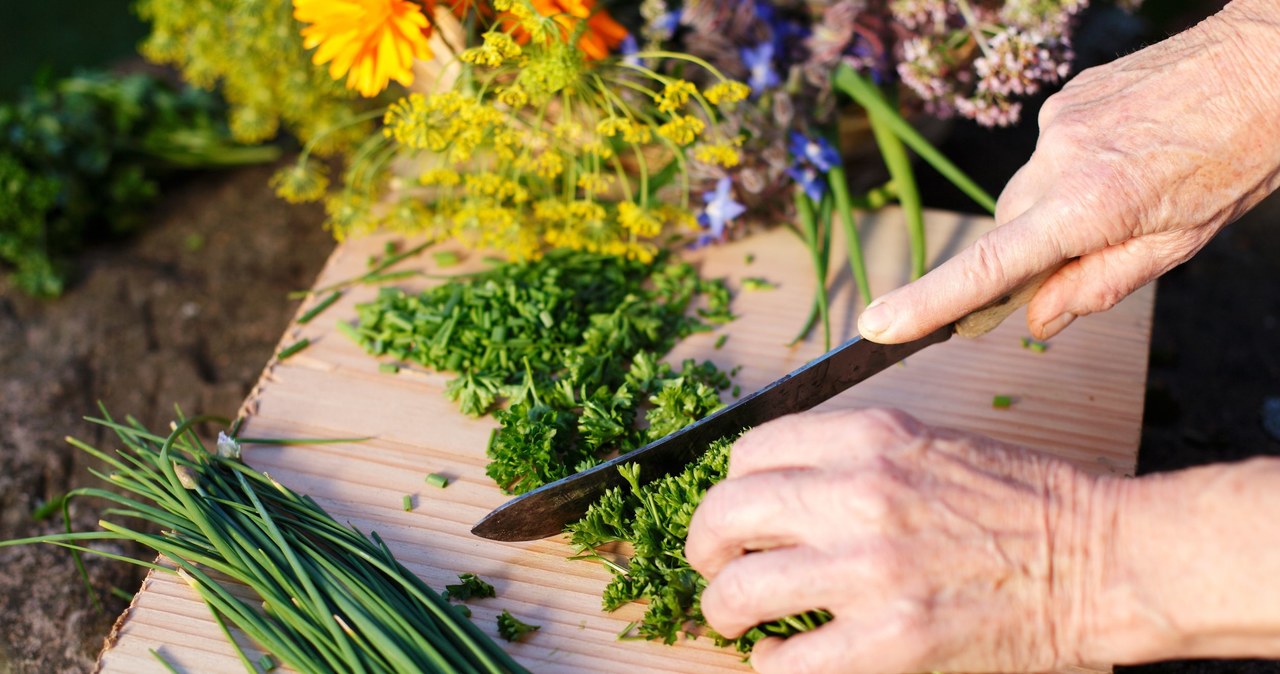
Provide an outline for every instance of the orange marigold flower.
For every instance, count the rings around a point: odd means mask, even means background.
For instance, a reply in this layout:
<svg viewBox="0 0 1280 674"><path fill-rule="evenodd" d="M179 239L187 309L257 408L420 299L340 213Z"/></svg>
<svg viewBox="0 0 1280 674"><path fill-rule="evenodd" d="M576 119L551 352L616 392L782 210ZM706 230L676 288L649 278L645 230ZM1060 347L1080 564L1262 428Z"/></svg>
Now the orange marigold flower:
<svg viewBox="0 0 1280 674"><path fill-rule="evenodd" d="M317 66L329 62L329 73L335 80L347 75L347 87L356 90L365 97L375 96L386 88L391 79L408 86L414 79L412 67L414 59L429 59L431 55L427 40L430 26L421 6L407 0L293 0L294 18L308 25L301 31L306 49L317 48L312 59Z"/></svg>
<svg viewBox="0 0 1280 674"><path fill-rule="evenodd" d="M578 21L587 21L587 27L580 39L578 45L587 58L596 60L605 58L612 50L617 48L628 34L626 28L612 18L606 10L595 8L595 0L531 0L533 7L543 16L554 17L565 29L566 36L572 34Z"/></svg>

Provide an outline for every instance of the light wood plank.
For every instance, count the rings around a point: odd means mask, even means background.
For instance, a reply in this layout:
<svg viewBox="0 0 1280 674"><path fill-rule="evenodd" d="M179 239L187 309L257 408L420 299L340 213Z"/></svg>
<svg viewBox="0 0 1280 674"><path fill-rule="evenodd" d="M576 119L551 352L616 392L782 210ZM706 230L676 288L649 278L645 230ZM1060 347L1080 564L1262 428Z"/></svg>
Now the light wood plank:
<svg viewBox="0 0 1280 674"><path fill-rule="evenodd" d="M636 604L609 615L600 611L599 596L610 575L596 564L565 560L571 551L563 539L509 545L471 537L469 526L506 499L484 474L484 452L494 421L464 417L442 394L447 375L406 369L396 376L378 372L378 363L333 328L336 320L352 320L356 303L372 300L378 289L359 286L310 325L290 327L280 344L307 337L313 345L285 362L270 362L244 407L246 435L276 437L373 437L366 442L302 447L256 447L246 450L246 460L290 487L313 496L337 518L379 533L408 567L437 589L461 572L474 572L495 583L499 597L474 603L476 623L496 635L495 617L503 608L543 629L509 650L536 673L747 672L737 654L712 647L706 640L688 640L675 646L615 640L615 635L643 612ZM1104 315L1081 318L1042 355L1021 347L1026 317L1020 312L988 336L932 347L823 405L829 409L882 405L904 408L927 422L979 432L1051 452L1097 473L1132 474L1139 436L1154 292L1149 286ZM712 333L692 336L677 347L669 359L709 358L725 369L743 366L736 380L744 391L753 391L821 353L817 335L793 348L787 346L808 310L815 285L806 251L796 236L780 228L735 243L687 254L707 276L729 278L738 319ZM174 576L152 573L99 661L103 672L163 672L148 650L156 647L181 669L193 672L240 672L243 668L197 598ZM900 212L891 209L867 217L861 225L875 294L906 282L906 239ZM932 260L945 259L993 225L989 219L933 211L928 218ZM386 236L376 236L339 245L316 283L318 288L362 273L369 255L381 252ZM832 267L834 339L851 338L858 303L842 255ZM777 291L736 292L747 276L761 276L778 284ZM440 471L453 479L446 490L426 486L422 477ZM480 254L463 253L464 263L446 273L484 268ZM997 394L1015 397L1012 409L993 410L990 400ZM413 494L415 509L400 510L402 494ZM722 349L713 348L719 334L731 335ZM413 263L430 271L431 256ZM404 284L412 290L432 281Z"/></svg>

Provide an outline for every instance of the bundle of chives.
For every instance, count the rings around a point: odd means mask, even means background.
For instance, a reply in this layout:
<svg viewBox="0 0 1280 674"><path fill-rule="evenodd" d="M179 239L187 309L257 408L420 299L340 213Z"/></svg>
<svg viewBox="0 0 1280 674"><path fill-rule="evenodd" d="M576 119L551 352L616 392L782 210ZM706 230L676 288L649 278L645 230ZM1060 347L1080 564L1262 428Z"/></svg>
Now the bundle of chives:
<svg viewBox="0 0 1280 674"><path fill-rule="evenodd" d="M104 512L105 516L141 519L164 530L157 536L108 520L99 521L103 531L59 534L2 542L0 546L45 542L126 561L163 572L177 573L200 595L237 651L248 672L258 671L248 655L230 637L230 625L240 630L284 664L300 672L389 672L526 673L525 669L450 604L397 561L375 532L367 536L334 520L309 497L299 495L239 461L238 442L219 440L217 452L208 452L191 428L202 421L226 421L203 416L179 421L167 438L150 433L133 419L122 425L109 418L90 420L114 430L125 447L112 455L68 437L72 445L106 462L115 470L109 475L93 470L96 476L123 489L126 494L91 488L75 490L67 498L93 495L119 505ZM167 558L171 566L94 551L83 544L92 540L134 540ZM262 601L258 607L245 603L214 579L213 573L250 587Z"/></svg>

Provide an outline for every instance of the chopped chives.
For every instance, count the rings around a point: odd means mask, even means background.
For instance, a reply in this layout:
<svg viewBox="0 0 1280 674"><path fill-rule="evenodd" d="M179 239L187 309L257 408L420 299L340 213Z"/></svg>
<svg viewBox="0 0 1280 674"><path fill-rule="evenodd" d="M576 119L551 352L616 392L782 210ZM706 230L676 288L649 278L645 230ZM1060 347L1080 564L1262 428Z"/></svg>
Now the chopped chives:
<svg viewBox="0 0 1280 674"><path fill-rule="evenodd" d="M258 666L264 671L269 672L275 670L278 666L278 664L270 654L263 654L258 660Z"/></svg>
<svg viewBox="0 0 1280 674"><path fill-rule="evenodd" d="M286 359L308 347L311 341L307 338L303 338L283 349L277 354L277 357L280 361Z"/></svg>
<svg viewBox="0 0 1280 674"><path fill-rule="evenodd" d="M743 279L742 286L744 290L753 291L764 291L777 289L777 285L770 281L761 277L748 277Z"/></svg>
<svg viewBox="0 0 1280 674"><path fill-rule="evenodd" d="M996 395L993 399L992 404L993 408L1004 409L1011 407L1012 401L1012 397L1007 395Z"/></svg>
<svg viewBox="0 0 1280 674"><path fill-rule="evenodd" d="M714 344L714 348L718 350L722 348L725 344L729 336L727 333L720 335Z"/></svg>
<svg viewBox="0 0 1280 674"><path fill-rule="evenodd" d="M439 251L432 254L433 258L438 267L445 268L451 267L460 263L460 258L456 252L450 251Z"/></svg>
<svg viewBox="0 0 1280 674"><path fill-rule="evenodd" d="M338 331L341 332L350 339L358 344L362 343L362 339L357 328L354 326L344 321L339 321L337 324Z"/></svg>
<svg viewBox="0 0 1280 674"><path fill-rule="evenodd" d="M748 253L745 258L745 263L749 265L755 261L755 255L751 253Z"/></svg>
<svg viewBox="0 0 1280 674"><path fill-rule="evenodd" d="M740 397L741 389L740 385L735 384L732 389L732 397L736 398Z"/></svg>
<svg viewBox="0 0 1280 674"><path fill-rule="evenodd" d="M399 364L393 363L379 363L379 371L383 373L394 374L398 373L400 368Z"/></svg>
<svg viewBox="0 0 1280 674"><path fill-rule="evenodd" d="M1021 342L1022 346L1037 353L1044 353L1048 348L1048 343L1027 337L1022 337Z"/></svg>
<svg viewBox="0 0 1280 674"><path fill-rule="evenodd" d="M425 477L425 482L430 485L439 488L444 488L448 486L449 482L449 478L443 474L437 473L431 473Z"/></svg>
<svg viewBox="0 0 1280 674"><path fill-rule="evenodd" d="M405 512L412 510L413 503L412 502L412 496L406 493L402 498L402 508Z"/></svg>
<svg viewBox="0 0 1280 674"><path fill-rule="evenodd" d="M309 322L339 299L341 292L335 290L329 295L301 316L296 322L300 324L305 324Z"/></svg>
<svg viewBox="0 0 1280 674"><path fill-rule="evenodd" d="M393 241L387 241L384 245L384 254L390 256L395 255L398 249L397 242Z"/></svg>

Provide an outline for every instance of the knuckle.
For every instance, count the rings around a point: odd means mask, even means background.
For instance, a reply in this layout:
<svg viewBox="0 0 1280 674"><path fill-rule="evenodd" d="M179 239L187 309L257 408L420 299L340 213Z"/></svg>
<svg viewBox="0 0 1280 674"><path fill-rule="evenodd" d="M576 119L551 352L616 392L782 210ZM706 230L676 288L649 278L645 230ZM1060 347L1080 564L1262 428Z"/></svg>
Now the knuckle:
<svg viewBox="0 0 1280 674"><path fill-rule="evenodd" d="M976 240L969 249L967 263L962 268L962 283L968 288L985 288L993 285L998 286L1006 285L1008 277L1003 261L1005 252L1001 250L989 232Z"/></svg>
<svg viewBox="0 0 1280 674"><path fill-rule="evenodd" d="M722 628L727 628L743 616L748 615L753 607L755 583L743 573L737 573L735 569L729 568L712 582L704 592L703 604L704 612L713 611ZM711 620L709 612L707 620Z"/></svg>

